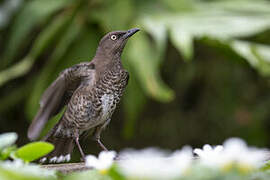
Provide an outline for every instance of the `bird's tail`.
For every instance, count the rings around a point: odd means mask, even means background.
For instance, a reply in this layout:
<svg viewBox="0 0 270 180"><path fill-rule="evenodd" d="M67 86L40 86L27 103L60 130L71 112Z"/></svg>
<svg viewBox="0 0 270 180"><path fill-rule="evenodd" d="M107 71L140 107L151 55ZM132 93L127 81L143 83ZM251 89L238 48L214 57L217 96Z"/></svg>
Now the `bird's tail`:
<svg viewBox="0 0 270 180"><path fill-rule="evenodd" d="M72 151L73 151L75 141L74 140L72 137L62 137L56 136L54 135L56 134L51 132L54 131L55 128L54 127L50 133L49 133L47 137L43 140L53 144L54 146L54 150L50 153L42 158L40 160L41 163L59 163L66 162L70 161Z"/></svg>

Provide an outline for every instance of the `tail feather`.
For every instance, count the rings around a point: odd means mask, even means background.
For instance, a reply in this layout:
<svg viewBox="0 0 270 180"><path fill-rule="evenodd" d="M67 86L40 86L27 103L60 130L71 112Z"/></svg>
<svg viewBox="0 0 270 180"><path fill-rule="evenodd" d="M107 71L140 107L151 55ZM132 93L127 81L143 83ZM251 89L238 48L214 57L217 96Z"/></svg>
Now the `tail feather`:
<svg viewBox="0 0 270 180"><path fill-rule="evenodd" d="M74 146L74 140L73 138L69 138L63 137L64 138L58 137L50 136L44 140L51 143L54 145L55 149L50 153L44 157L40 159L40 162L43 163L57 163L66 162L70 161L71 154L73 150Z"/></svg>

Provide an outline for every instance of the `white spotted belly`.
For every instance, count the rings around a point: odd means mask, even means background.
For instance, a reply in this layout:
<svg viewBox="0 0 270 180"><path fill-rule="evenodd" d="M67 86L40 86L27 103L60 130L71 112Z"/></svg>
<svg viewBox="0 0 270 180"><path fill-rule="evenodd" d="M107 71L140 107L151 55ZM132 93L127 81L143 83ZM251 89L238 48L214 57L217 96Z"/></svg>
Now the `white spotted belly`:
<svg viewBox="0 0 270 180"><path fill-rule="evenodd" d="M115 98L113 94L105 94L101 97L102 107L102 112L100 118L101 125L103 123L110 118L116 106L114 102Z"/></svg>

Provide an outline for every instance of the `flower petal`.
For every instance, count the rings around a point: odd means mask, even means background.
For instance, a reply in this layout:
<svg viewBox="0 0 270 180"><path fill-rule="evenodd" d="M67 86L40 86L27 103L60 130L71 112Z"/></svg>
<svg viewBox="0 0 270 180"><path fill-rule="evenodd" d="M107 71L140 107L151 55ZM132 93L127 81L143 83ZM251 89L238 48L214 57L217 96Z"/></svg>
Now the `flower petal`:
<svg viewBox="0 0 270 180"><path fill-rule="evenodd" d="M96 168L99 164L98 160L95 156L91 155L87 155L89 156L86 156L86 166L91 167L92 167Z"/></svg>

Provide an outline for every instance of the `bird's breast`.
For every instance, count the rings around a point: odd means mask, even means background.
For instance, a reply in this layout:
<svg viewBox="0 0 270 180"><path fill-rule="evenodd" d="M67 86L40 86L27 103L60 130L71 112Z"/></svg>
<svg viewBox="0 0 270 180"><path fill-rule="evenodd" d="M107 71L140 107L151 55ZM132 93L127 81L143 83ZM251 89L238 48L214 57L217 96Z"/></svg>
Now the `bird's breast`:
<svg viewBox="0 0 270 180"><path fill-rule="evenodd" d="M110 118L110 117L114 111L116 107L116 103L117 99L116 99L117 97L113 94L105 94L101 97L100 101L101 99L101 104L102 108L101 117L100 115L101 122L105 121Z"/></svg>

